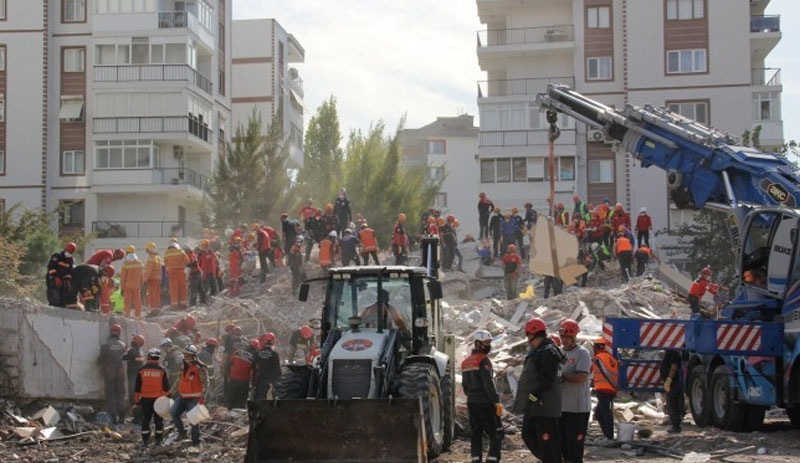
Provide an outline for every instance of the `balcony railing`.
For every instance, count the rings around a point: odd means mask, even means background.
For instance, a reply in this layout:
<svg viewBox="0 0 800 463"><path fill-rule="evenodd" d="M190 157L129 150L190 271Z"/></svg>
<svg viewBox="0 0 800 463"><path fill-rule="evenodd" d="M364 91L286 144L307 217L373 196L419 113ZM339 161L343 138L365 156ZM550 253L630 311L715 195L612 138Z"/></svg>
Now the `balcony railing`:
<svg viewBox="0 0 800 463"><path fill-rule="evenodd" d="M504 46L509 45L534 44L542 43L563 42L574 40L574 27L571 25L552 25L554 26L525 28L501 29L478 31L478 47Z"/></svg>
<svg viewBox="0 0 800 463"><path fill-rule="evenodd" d="M185 184L206 192L210 194L210 185L209 180L206 176L188 168L161 168L155 170L160 172L160 178L161 184L180 185Z"/></svg>
<svg viewBox="0 0 800 463"><path fill-rule="evenodd" d="M493 131L481 131L479 134L479 147L515 147L520 146L543 145L548 144L548 136L549 130L545 129L540 129L536 130L515 130ZM562 129L560 136L556 141L556 144L575 144L575 129Z"/></svg>
<svg viewBox="0 0 800 463"><path fill-rule="evenodd" d="M187 222L173 221L94 221L92 224L92 231L96 234L97 238L154 238L187 237L198 236L201 229L199 225Z"/></svg>
<svg viewBox="0 0 800 463"><path fill-rule="evenodd" d="M759 33L780 32L780 15L771 15L769 16L751 16L750 21L750 29L751 33Z"/></svg>
<svg viewBox="0 0 800 463"><path fill-rule="evenodd" d="M212 94L213 85L211 81L189 65L183 64L145 64L141 65L126 65L94 66L94 82L121 82L144 81L188 81L208 94Z"/></svg>
<svg viewBox="0 0 800 463"><path fill-rule="evenodd" d="M534 95L545 92L549 84L561 84L574 88L574 78L570 77L554 77L552 78L535 78L513 79L502 79L483 81L478 82L478 98L519 95Z"/></svg>
<svg viewBox="0 0 800 463"><path fill-rule="evenodd" d="M174 133L187 132L207 142L212 131L204 121L196 116L165 116L125 117L101 117L93 119L93 133L98 134L131 133Z"/></svg>
<svg viewBox="0 0 800 463"><path fill-rule="evenodd" d="M781 68L761 68L759 69L751 69L751 85L756 86L781 86Z"/></svg>
<svg viewBox="0 0 800 463"><path fill-rule="evenodd" d="M210 193L210 183L208 177L189 168L162 168L146 169L124 168L96 168L93 173L95 184L99 186L113 185L117 186L142 185L186 185Z"/></svg>

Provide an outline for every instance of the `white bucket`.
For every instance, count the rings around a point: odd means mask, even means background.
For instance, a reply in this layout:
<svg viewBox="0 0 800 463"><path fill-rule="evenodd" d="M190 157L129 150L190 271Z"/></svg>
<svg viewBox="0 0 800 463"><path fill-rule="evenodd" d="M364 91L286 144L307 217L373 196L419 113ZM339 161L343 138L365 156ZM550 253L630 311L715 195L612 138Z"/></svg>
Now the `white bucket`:
<svg viewBox="0 0 800 463"><path fill-rule="evenodd" d="M171 417L170 411L173 405L174 401L166 396L161 396L155 400L154 405L154 411L161 417L165 419L170 419Z"/></svg>
<svg viewBox="0 0 800 463"><path fill-rule="evenodd" d="M207 408L203 404L199 404L187 412L187 418L191 425L196 425L206 420L210 419L210 414Z"/></svg>
<svg viewBox="0 0 800 463"><path fill-rule="evenodd" d="M633 440L636 427L634 423L621 422L617 424L618 434L617 441L622 442L627 442Z"/></svg>

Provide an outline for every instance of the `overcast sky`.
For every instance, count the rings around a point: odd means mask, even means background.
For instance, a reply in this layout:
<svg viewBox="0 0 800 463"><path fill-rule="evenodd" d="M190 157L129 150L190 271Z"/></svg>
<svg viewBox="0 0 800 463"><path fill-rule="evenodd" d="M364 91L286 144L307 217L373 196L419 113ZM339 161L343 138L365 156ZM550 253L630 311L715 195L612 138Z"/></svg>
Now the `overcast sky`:
<svg viewBox="0 0 800 463"><path fill-rule="evenodd" d="M392 132L404 113L407 117L405 128L418 128L434 121L437 116L452 116L462 113L477 115L477 82L486 78L479 70L476 53L476 32L483 28L478 19L476 0L233 0L234 19L274 18L290 33L294 35L305 50L305 62L297 65L304 81L305 103L309 111L305 118L306 124L324 99L332 95L336 97L342 132L345 136L352 129L367 130L372 123L383 120ZM800 56L791 46L800 43L800 0L772 0L765 13L781 15L782 41L768 58L767 66L782 68L783 90L782 103L785 139L800 140Z"/></svg>

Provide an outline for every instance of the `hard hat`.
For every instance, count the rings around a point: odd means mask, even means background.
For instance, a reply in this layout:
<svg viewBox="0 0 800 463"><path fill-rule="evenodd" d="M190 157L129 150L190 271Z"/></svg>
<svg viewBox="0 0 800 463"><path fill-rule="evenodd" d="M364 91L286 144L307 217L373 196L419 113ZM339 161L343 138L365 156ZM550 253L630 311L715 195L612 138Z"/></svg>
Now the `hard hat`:
<svg viewBox="0 0 800 463"><path fill-rule="evenodd" d="M256 350L258 350L261 348L261 344L259 340L255 338L254 338L249 341L249 346Z"/></svg>
<svg viewBox="0 0 800 463"><path fill-rule="evenodd" d="M135 246L131 245L128 245L126 248L126 252L129 253L135 253L136 249Z"/></svg>
<svg viewBox="0 0 800 463"><path fill-rule="evenodd" d="M173 345L173 342L171 338L166 337L162 339L160 345L163 346L169 346Z"/></svg>
<svg viewBox="0 0 800 463"><path fill-rule="evenodd" d="M518 207L512 207L511 212L512 210L512 214L517 214L519 211Z"/></svg>
<svg viewBox="0 0 800 463"><path fill-rule="evenodd" d="M430 224L432 224L436 222L436 218L432 216L431 216L427 218L427 222Z"/></svg>
<svg viewBox="0 0 800 463"><path fill-rule="evenodd" d="M260 227L258 223L252 223L250 226L250 230L255 230Z"/></svg>
<svg viewBox="0 0 800 463"><path fill-rule="evenodd" d="M256 237L255 233L251 233L253 232L249 233L248 232L247 239L252 240L256 238Z"/></svg>
<svg viewBox="0 0 800 463"><path fill-rule="evenodd" d="M560 336L576 337L580 330L578 324L575 320L571 319L566 319L561 322L560 326L559 331Z"/></svg>
<svg viewBox="0 0 800 463"><path fill-rule="evenodd" d="M208 338L206 341L206 345L209 346L218 346L218 340L215 338Z"/></svg>
<svg viewBox="0 0 800 463"><path fill-rule="evenodd" d="M516 252L516 245L512 244L509 244L507 248L507 252Z"/></svg>
<svg viewBox="0 0 800 463"><path fill-rule="evenodd" d="M179 241L177 237L171 237L169 241L172 243L178 243Z"/></svg>
<svg viewBox="0 0 800 463"><path fill-rule="evenodd" d="M701 270L700 275L705 276L709 276L713 273L709 265Z"/></svg>
<svg viewBox="0 0 800 463"><path fill-rule="evenodd" d="M403 222L406 220L406 214L402 213L401 212L398 216L398 221Z"/></svg>
<svg viewBox="0 0 800 463"><path fill-rule="evenodd" d="M491 341L493 338L491 334L491 333L486 330L477 330L474 334L474 340L477 341Z"/></svg>
<svg viewBox="0 0 800 463"><path fill-rule="evenodd" d="M161 350L156 347L154 347L148 350L148 359L156 360L160 359L161 355Z"/></svg>
<svg viewBox="0 0 800 463"><path fill-rule="evenodd" d="M436 224L440 226L445 224L445 219L442 217L438 217L436 220Z"/></svg>
<svg viewBox="0 0 800 463"><path fill-rule="evenodd" d="M229 228L226 228L223 234L226 238L230 238L233 234L234 233L233 229Z"/></svg>
<svg viewBox="0 0 800 463"><path fill-rule="evenodd" d="M454 228L458 228L460 224L458 220L457 219L453 221L453 226Z"/></svg>
<svg viewBox="0 0 800 463"><path fill-rule="evenodd" d="M580 199L579 195L576 194L572 196L574 197L572 198L574 202L576 202L580 201Z"/></svg>
<svg viewBox="0 0 800 463"><path fill-rule="evenodd" d="M201 247L208 247L210 244L210 240L208 239L204 239L202 240L201 241Z"/></svg>
<svg viewBox="0 0 800 463"><path fill-rule="evenodd" d="M360 225L360 229L364 229L368 228L368 223L366 221L362 221Z"/></svg>
<svg viewBox="0 0 800 463"><path fill-rule="evenodd" d="M138 346L143 346L145 343L145 339L141 334L137 334L132 337L132 343Z"/></svg>
<svg viewBox="0 0 800 463"><path fill-rule="evenodd" d="M557 334L553 333L550 337L555 344L559 347L563 346L562 345L562 342L561 337Z"/></svg>
<svg viewBox="0 0 800 463"><path fill-rule="evenodd" d="M65 244L64 251L71 253L75 253L77 248L77 245L73 242L69 242Z"/></svg>
<svg viewBox="0 0 800 463"><path fill-rule="evenodd" d="M325 206L326 211L330 212L331 211L333 210L333 205L331 203L327 203Z"/></svg>
<svg viewBox="0 0 800 463"><path fill-rule="evenodd" d="M234 243L238 243L242 241L242 240L241 236L237 236L233 238Z"/></svg>
<svg viewBox="0 0 800 463"><path fill-rule="evenodd" d="M110 332L113 334L117 335L121 334L122 329L121 325L117 324L113 324L110 328Z"/></svg>
<svg viewBox="0 0 800 463"><path fill-rule="evenodd" d="M598 337L600 338L597 338L592 342L596 345L603 345L603 346L607 345L607 341L602 337Z"/></svg>
<svg viewBox="0 0 800 463"><path fill-rule="evenodd" d="M197 347L195 345L189 344L184 348L183 353L185 354L196 355L198 351Z"/></svg>
<svg viewBox="0 0 800 463"><path fill-rule="evenodd" d="M592 251L596 251L599 247L599 243L595 242L591 244L591 249Z"/></svg>
<svg viewBox="0 0 800 463"><path fill-rule="evenodd" d="M125 251L124 251L121 249L115 249L113 253L113 259L116 260L123 259L125 255Z"/></svg>
<svg viewBox="0 0 800 463"><path fill-rule="evenodd" d="M336 238L337 236L336 231L334 231L332 230L328 235L328 237Z"/></svg>
<svg viewBox="0 0 800 463"><path fill-rule="evenodd" d="M242 333L242 329L241 327L237 325L232 328L231 333L237 335L241 335Z"/></svg>
<svg viewBox="0 0 800 463"><path fill-rule="evenodd" d="M639 211L641 213L639 214L644 213L646 213L647 212L646 207L641 207Z"/></svg>
<svg viewBox="0 0 800 463"><path fill-rule="evenodd" d="M276 339L276 337L274 333L270 332L264 334L259 337L259 341L262 347L268 345L273 345Z"/></svg>
<svg viewBox="0 0 800 463"><path fill-rule="evenodd" d="M615 209L617 210L621 210L623 209L623 205L622 204L618 202L617 204L616 202Z"/></svg>
<svg viewBox="0 0 800 463"><path fill-rule="evenodd" d="M352 235L353 231L349 228L348 228L344 230L343 233L344 234Z"/></svg>
<svg viewBox="0 0 800 463"><path fill-rule="evenodd" d="M452 214L448 214L446 218L446 221L449 222L453 222L455 220L455 216Z"/></svg>
<svg viewBox="0 0 800 463"><path fill-rule="evenodd" d="M565 207L563 203L559 202L557 205L557 208L560 209L564 209L564 207Z"/></svg>
<svg viewBox="0 0 800 463"><path fill-rule="evenodd" d="M313 332L311 328L307 325L304 325L300 327L300 333L302 338L305 339L311 339L313 336Z"/></svg>
<svg viewBox="0 0 800 463"><path fill-rule="evenodd" d="M157 250L157 246L155 242L149 242L148 244L147 242L146 248L145 246L146 251L155 251Z"/></svg>
<svg viewBox="0 0 800 463"><path fill-rule="evenodd" d="M184 319L185 325L191 328L193 328L196 324L196 318L191 315L187 315Z"/></svg>
<svg viewBox="0 0 800 463"><path fill-rule="evenodd" d="M536 335L537 334L546 332L546 326L544 322L541 318L532 318L527 322L525 326L525 330L526 334Z"/></svg>
<svg viewBox="0 0 800 463"><path fill-rule="evenodd" d="M304 241L304 237L302 235L295 237L295 242L298 243L303 243Z"/></svg>

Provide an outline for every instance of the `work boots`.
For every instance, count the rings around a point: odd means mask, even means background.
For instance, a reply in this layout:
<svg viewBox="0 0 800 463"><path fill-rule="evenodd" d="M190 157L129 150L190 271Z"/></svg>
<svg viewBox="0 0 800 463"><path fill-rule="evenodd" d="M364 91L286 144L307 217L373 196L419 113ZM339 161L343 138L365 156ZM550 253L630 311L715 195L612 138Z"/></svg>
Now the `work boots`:
<svg viewBox="0 0 800 463"><path fill-rule="evenodd" d="M149 435L142 435L142 440L141 447L144 448L148 447L149 441Z"/></svg>
<svg viewBox="0 0 800 463"><path fill-rule="evenodd" d="M161 446L162 444L162 436L160 435L156 435L155 438L154 445L157 446Z"/></svg>
<svg viewBox="0 0 800 463"><path fill-rule="evenodd" d="M180 431L178 434L177 439L178 441L182 441L188 439L188 436L186 431Z"/></svg>

